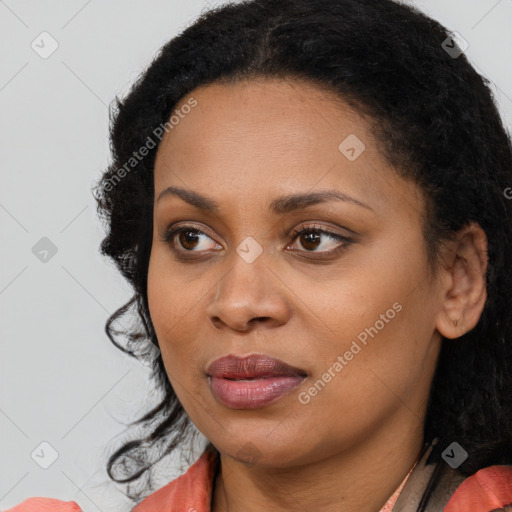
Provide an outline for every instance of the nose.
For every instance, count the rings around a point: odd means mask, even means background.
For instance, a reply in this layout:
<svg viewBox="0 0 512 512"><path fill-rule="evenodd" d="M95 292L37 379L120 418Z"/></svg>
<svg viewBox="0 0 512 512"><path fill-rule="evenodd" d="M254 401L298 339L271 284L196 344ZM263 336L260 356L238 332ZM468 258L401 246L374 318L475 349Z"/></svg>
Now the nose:
<svg viewBox="0 0 512 512"><path fill-rule="evenodd" d="M207 308L207 315L215 327L219 329L231 329L235 331L244 332L259 326L271 328L285 324L288 320L291 308L286 295L287 288L273 271L259 259L249 264L236 254L234 256L235 261L231 266L229 270L216 284L215 293Z"/></svg>

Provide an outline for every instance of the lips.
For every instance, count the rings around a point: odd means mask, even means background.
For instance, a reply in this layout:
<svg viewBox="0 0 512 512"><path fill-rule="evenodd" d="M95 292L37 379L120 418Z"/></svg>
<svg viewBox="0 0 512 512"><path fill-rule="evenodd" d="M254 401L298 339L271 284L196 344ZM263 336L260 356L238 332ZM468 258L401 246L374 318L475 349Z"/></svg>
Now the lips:
<svg viewBox="0 0 512 512"><path fill-rule="evenodd" d="M254 409L274 402L294 389L303 381L307 374L304 370L289 365L278 359L263 355L254 354L243 357L232 355L221 357L208 366L206 373L209 379L211 392L218 401L228 407L235 409Z"/></svg>
<svg viewBox="0 0 512 512"><path fill-rule="evenodd" d="M235 380L276 377L283 376L304 376L308 374L305 371L289 365L278 359L262 355L255 354L250 356L241 357L230 355L222 357L214 361L208 368L206 372L209 376Z"/></svg>

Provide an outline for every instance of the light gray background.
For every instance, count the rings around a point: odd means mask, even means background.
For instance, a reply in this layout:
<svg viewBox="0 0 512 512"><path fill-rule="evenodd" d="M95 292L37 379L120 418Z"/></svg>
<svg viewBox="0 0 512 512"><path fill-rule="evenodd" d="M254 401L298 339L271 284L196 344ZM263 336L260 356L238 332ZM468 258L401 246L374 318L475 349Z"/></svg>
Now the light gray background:
<svg viewBox="0 0 512 512"><path fill-rule="evenodd" d="M105 459L123 440L124 424L139 417L156 398L149 381L149 369L115 349L104 333L106 317L131 297L131 290L110 263L99 255L98 248L103 236L90 189L109 162L108 133L108 105L116 95L124 95L161 46L191 22L209 4L205 1L147 0L126 1L72 0L0 0L1 43L0 92L1 187L0 192L1 259L0 270L1 345L0 364L0 509L8 508L31 496L46 496L77 501L85 512L129 510L128 503L106 474ZM512 119L511 0L427 0L413 3L464 37L470 45L466 53L479 70L491 80L504 119ZM58 49L45 60L31 48L31 44L45 30L58 42ZM42 237L50 238L58 252L44 264L31 251ZM161 486L184 470L178 457L162 464ZM41 462L52 454L42 443L47 441L58 453L58 459L47 469L43 469L30 457L35 448Z"/></svg>

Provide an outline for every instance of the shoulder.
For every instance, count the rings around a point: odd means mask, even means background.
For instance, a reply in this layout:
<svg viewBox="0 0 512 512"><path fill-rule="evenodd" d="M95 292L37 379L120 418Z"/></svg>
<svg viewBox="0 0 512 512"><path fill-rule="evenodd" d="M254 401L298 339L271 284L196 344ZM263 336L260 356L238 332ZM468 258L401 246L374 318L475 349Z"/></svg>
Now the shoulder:
<svg viewBox="0 0 512 512"><path fill-rule="evenodd" d="M212 450L205 450L198 460L181 476L150 495L136 506L132 512L181 512L192 509L201 512L209 510L211 492L217 461L217 453ZM43 497L31 497L12 508L0 512L83 512L79 505L73 501L64 501L56 499Z"/></svg>
<svg viewBox="0 0 512 512"><path fill-rule="evenodd" d="M191 510L195 510L201 512L210 510L210 500L214 474L216 469L217 453L212 450L206 450L194 464L183 475L151 494L137 505L132 512L181 512Z"/></svg>
<svg viewBox="0 0 512 512"><path fill-rule="evenodd" d="M494 465L480 470L471 476L465 479L458 487L443 512L467 512L469 509L472 512L491 512L497 510L512 510L512 465ZM503 509L510 504L510 509Z"/></svg>
<svg viewBox="0 0 512 512"><path fill-rule="evenodd" d="M76 502L72 501L67 501L67 502L56 499L43 497L30 497L14 507L2 512L82 512L82 510Z"/></svg>

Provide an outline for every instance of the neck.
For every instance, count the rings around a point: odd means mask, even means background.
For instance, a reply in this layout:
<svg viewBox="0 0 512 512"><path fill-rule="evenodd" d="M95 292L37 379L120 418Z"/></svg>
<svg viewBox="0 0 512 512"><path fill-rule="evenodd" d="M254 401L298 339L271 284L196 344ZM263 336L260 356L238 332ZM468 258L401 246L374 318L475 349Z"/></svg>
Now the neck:
<svg viewBox="0 0 512 512"><path fill-rule="evenodd" d="M235 510L239 512L254 512L264 510L271 512L282 512L292 510L342 510L346 512L379 512L396 489L407 475L418 459L423 445L423 426L421 422L411 420L411 412L406 408L402 408L392 423L396 427L383 430L364 439L346 450L342 450L326 458L297 466L276 468L259 464L250 465L221 454L221 468L215 483L212 504L212 512L226 512Z"/></svg>

